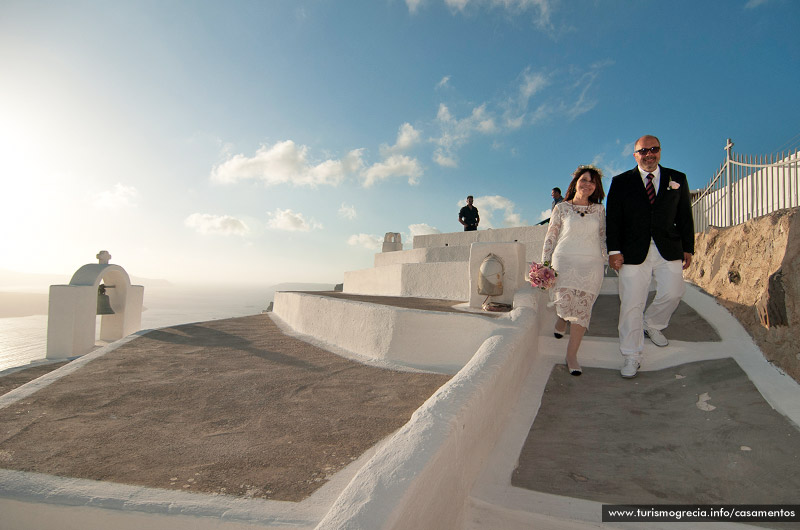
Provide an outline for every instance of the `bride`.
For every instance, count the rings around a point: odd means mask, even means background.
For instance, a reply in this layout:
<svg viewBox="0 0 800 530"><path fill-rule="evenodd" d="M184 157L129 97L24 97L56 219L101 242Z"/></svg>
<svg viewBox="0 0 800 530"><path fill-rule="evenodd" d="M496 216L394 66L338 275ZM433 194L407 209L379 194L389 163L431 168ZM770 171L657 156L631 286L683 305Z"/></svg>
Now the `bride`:
<svg viewBox="0 0 800 530"><path fill-rule="evenodd" d="M605 211L602 202L605 196L601 180L603 172L591 165L581 165L574 172L564 200L554 208L543 246L542 261L551 263L553 268L558 274L554 287L550 290L550 306L555 306L558 319L555 325L554 336L559 339L567 332L567 322L571 323L567 348L566 364L570 374L577 376L582 373L577 357L577 352L590 321L592 308L601 288L607 256L605 226Z"/></svg>

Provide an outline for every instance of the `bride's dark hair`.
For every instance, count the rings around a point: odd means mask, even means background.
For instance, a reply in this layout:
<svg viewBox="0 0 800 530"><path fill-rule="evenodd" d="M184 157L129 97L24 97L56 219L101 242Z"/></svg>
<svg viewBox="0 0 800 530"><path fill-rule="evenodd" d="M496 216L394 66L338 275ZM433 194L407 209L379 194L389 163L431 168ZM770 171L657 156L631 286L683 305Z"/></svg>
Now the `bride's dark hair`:
<svg viewBox="0 0 800 530"><path fill-rule="evenodd" d="M589 173L595 185L595 190L589 198L589 203L601 203L605 197L605 193L602 183L602 171L598 168L592 165L581 165L573 172L573 176L566 193L565 200L568 201L573 199L576 193L577 180L585 173Z"/></svg>

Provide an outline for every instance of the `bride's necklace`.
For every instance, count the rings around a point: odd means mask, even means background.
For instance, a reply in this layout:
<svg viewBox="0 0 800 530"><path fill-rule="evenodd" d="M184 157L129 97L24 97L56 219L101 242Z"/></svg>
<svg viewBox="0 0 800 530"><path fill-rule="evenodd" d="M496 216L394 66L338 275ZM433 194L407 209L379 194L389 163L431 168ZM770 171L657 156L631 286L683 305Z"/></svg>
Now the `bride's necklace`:
<svg viewBox="0 0 800 530"><path fill-rule="evenodd" d="M573 211L578 214L582 217L584 217L588 208L591 204L582 205L578 205L574 203L574 198L572 203L571 201L570 204L572 207Z"/></svg>

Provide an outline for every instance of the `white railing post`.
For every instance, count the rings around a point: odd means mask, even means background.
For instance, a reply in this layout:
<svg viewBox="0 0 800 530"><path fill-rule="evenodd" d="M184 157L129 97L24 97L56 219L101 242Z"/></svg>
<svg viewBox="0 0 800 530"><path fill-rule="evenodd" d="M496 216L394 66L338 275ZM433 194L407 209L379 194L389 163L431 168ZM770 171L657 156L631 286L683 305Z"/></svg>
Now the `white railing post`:
<svg viewBox="0 0 800 530"><path fill-rule="evenodd" d="M733 226L733 217L732 213L733 209L733 191L731 169L732 154L731 150L734 145L731 139L728 138L725 148L727 156L726 157L726 195L727 205L726 226Z"/></svg>

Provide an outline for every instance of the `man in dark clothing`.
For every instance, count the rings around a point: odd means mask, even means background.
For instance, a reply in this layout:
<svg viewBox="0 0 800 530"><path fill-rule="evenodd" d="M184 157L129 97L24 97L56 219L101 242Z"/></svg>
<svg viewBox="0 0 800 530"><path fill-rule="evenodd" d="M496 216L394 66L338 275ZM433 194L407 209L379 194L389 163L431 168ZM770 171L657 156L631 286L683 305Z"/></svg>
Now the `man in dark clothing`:
<svg viewBox="0 0 800 530"><path fill-rule="evenodd" d="M551 207L551 211L558 203L563 202L564 198L561 194L561 191L559 187L554 187L551 192L551 196L553 200Z"/></svg>
<svg viewBox="0 0 800 530"><path fill-rule="evenodd" d="M462 207L459 213L459 221L464 227L464 231L473 231L477 230L480 220L478 210L477 208L473 206L473 196L467 196L467 206Z"/></svg>
<svg viewBox="0 0 800 530"><path fill-rule="evenodd" d="M551 206L551 212L559 202L564 201L564 197L561 195L561 191L559 187L554 187L551 192L551 196L553 199ZM549 223L550 219L549 217L536 224L538 225L543 225Z"/></svg>

